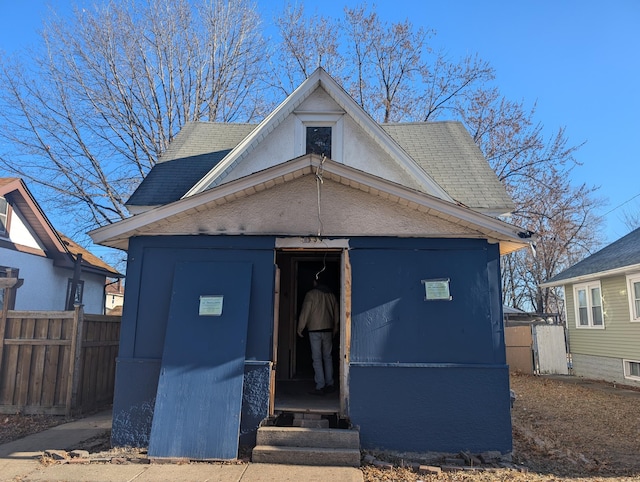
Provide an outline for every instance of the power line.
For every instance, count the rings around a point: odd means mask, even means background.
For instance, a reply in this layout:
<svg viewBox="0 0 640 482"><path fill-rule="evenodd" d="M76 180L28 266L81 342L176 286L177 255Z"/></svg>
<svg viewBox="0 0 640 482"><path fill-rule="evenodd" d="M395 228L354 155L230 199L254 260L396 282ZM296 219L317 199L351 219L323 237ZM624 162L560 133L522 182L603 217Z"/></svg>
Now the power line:
<svg viewBox="0 0 640 482"><path fill-rule="evenodd" d="M628 203L635 199L635 198L640 197L640 192L629 199L625 201L613 208L607 212L603 214L603 217L618 209Z"/></svg>

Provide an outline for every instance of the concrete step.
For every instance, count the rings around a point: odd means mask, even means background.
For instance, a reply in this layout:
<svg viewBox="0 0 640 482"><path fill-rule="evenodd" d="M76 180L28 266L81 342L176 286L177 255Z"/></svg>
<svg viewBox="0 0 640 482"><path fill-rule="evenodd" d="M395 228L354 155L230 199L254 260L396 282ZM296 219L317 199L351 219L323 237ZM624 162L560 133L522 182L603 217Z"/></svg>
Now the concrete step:
<svg viewBox="0 0 640 482"><path fill-rule="evenodd" d="M300 427L284 427L266 426L258 428L256 444L266 446L306 447L325 448L349 449L360 450L359 432L354 429L308 428Z"/></svg>
<svg viewBox="0 0 640 482"><path fill-rule="evenodd" d="M258 445L253 449L252 456L252 462L259 463L301 465L333 466L360 467L360 449L343 448L303 447L278 446L264 445Z"/></svg>

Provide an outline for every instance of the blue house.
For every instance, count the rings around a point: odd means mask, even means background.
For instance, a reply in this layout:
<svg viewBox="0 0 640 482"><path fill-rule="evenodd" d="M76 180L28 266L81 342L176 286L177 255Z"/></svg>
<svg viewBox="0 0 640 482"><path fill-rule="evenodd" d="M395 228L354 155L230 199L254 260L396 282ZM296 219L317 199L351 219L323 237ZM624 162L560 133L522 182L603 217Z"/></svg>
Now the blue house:
<svg viewBox="0 0 640 482"><path fill-rule="evenodd" d="M499 257L529 244L528 234L498 218L513 209L510 198L460 122L438 122L378 125L323 69L319 69L259 124L187 123L127 203L133 217L91 232L94 242L128 251L127 281L117 373L112 438L114 445L148 446L150 455L199 459L235 459L239 444L252 444L261 421L293 409L328 414L359 427L362 448L442 452L498 450L504 453L512 450L508 368L505 361ZM313 385L308 340L296 337L296 321L302 300L316 272L324 271L341 307L340 330L333 349L339 391L324 397L304 396Z"/></svg>

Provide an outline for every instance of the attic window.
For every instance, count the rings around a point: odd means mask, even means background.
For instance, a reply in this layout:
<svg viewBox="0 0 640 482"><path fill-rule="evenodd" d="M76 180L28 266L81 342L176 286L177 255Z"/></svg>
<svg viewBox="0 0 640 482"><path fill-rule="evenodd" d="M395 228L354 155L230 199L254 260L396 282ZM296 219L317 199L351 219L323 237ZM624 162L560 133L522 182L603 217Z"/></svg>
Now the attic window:
<svg viewBox="0 0 640 482"><path fill-rule="evenodd" d="M306 154L316 154L321 156L323 155L329 158L332 158L331 148L332 142L332 127L308 126L306 128Z"/></svg>
<svg viewBox="0 0 640 482"><path fill-rule="evenodd" d="M335 162L343 162L344 112L310 112L306 111L302 112L295 112L296 121L295 125L294 144L295 142L294 155L297 157L313 153L320 156L323 154Z"/></svg>

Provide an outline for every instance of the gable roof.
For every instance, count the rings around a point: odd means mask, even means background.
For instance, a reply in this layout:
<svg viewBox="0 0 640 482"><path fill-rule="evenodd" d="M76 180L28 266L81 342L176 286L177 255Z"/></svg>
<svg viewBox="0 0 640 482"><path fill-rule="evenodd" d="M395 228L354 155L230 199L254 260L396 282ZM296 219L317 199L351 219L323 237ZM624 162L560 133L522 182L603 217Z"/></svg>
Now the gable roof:
<svg viewBox="0 0 640 482"><path fill-rule="evenodd" d="M82 254L82 270L86 272L92 272L111 277L123 277L123 275L87 250L78 245L69 238L56 231L21 178L0 178L0 195L6 198L12 205L16 206L44 247L46 255L53 259L55 265L66 268L73 268L78 254Z"/></svg>
<svg viewBox="0 0 640 482"><path fill-rule="evenodd" d="M542 287L556 286L579 282L599 277L621 274L628 272L640 270L640 227L621 238L541 284Z"/></svg>
<svg viewBox="0 0 640 482"><path fill-rule="evenodd" d="M490 214L502 214L513 209L513 202L462 124L456 121L382 124L382 128L411 158L413 162L423 170L448 193L453 200L478 211ZM127 202L127 207L134 212L136 206L152 207L167 204L181 198L207 173L213 168L256 128L257 124L234 124L193 122L186 124L159 161L139 186Z"/></svg>
<svg viewBox="0 0 640 482"><path fill-rule="evenodd" d="M145 212L119 222L100 228L89 233L96 243L127 250L129 237L147 235L162 235L171 224L198 213L271 189L277 186L295 181L303 176L315 176L320 168L324 180L330 180L400 205L407 209L423 212L474 231L476 236L499 242L502 253L508 253L527 245L530 239L516 227L492 217L484 215L465 207L419 191L413 190L348 166L310 154L288 161L236 180L216 186L203 192ZM291 234L268 231L272 235L287 235ZM298 233L303 236L313 233Z"/></svg>
<svg viewBox="0 0 640 482"><path fill-rule="evenodd" d="M323 69L319 67L291 94L273 111L240 143L185 194L186 197L199 193L220 183L241 160L257 147L261 140L275 129L286 118L291 114L296 113L296 109L319 88L323 89L339 107L346 114L368 134L372 142L376 143L405 171L422 187L424 192L446 200L453 201L448 193L425 171L418 166L390 137L334 79ZM305 111L299 114L309 114Z"/></svg>
<svg viewBox="0 0 640 482"><path fill-rule="evenodd" d="M404 170L422 191L448 201L460 203L474 209L494 216L507 214L513 210L513 204L505 189L460 121L389 124L378 124L322 68L319 68L259 124L234 124L197 122L187 123L136 190L126 204L129 210L134 214L193 195L220 184L238 164L247 155L290 114L308 114L307 110L297 110L319 87L343 110L339 114L347 114L400 168Z"/></svg>

